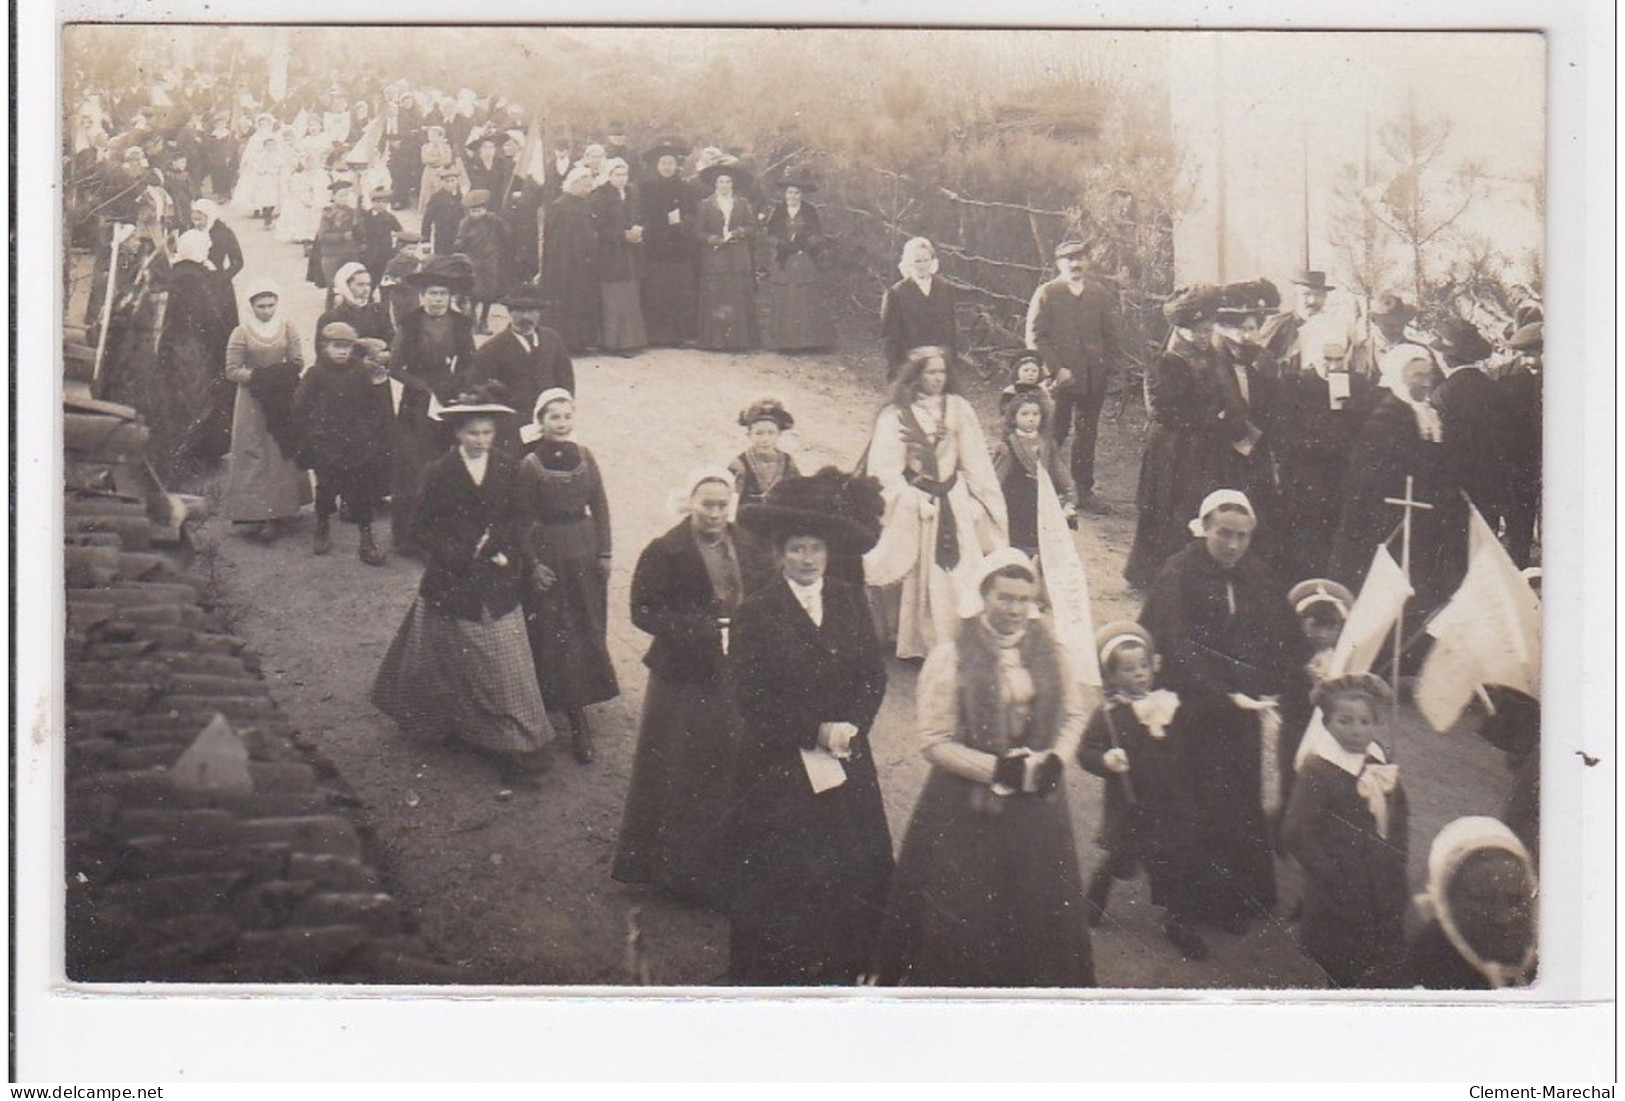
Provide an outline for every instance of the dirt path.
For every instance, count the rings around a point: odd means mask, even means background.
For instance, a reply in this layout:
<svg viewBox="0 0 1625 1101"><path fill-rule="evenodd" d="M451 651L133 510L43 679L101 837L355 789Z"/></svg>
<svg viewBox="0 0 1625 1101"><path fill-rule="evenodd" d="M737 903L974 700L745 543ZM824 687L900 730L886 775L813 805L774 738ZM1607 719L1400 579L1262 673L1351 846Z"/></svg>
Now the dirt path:
<svg viewBox="0 0 1625 1101"><path fill-rule="evenodd" d="M371 570L354 559L354 528L338 526L331 558L311 556L309 514L294 534L267 548L206 527L206 567L216 570L241 632L258 648L277 697L321 746L361 799L398 894L419 917L423 933L475 983L616 984L630 981L624 954L629 913L639 911L648 965L660 984L714 984L726 971L726 926L723 919L611 881L608 872L628 780L646 674L640 660L648 639L625 618L630 574L641 547L676 521L667 494L686 469L703 462L725 462L743 447L736 411L759 392L778 393L798 417L798 462L808 472L829 461L849 466L862 450L878 402L875 361L852 356L729 355L661 349L628 359L584 357L578 362L577 438L599 456L613 513L615 547L609 642L622 688L621 698L592 710L600 742L599 761L583 768L564 756L537 791L504 795L485 763L454 750L411 743L366 701L372 677L415 592L421 567L405 559ZM1140 987L1319 986L1319 971L1299 953L1283 920L1241 937L1212 934L1209 960L1186 964L1162 938L1142 880L1117 888L1107 924L1096 936L1097 967L1102 985ZM1414 804L1412 869L1419 875L1427 842L1442 822L1461 813L1494 813L1505 790L1499 757L1477 740L1417 738L1407 766L1434 778L1407 776ZM1132 494L1140 447L1138 431L1108 423L1102 430L1101 477L1115 514L1086 522L1079 545L1089 568L1097 622L1137 611L1118 574L1133 532ZM873 737L894 841L899 841L927 770L911 737L914 669L893 661L887 697ZM288 315L309 337L322 294L302 281L304 258L253 223L237 218L249 274L267 271L282 282ZM1101 783L1072 768L1068 786L1086 872L1099 860L1092 843L1101 803Z"/></svg>

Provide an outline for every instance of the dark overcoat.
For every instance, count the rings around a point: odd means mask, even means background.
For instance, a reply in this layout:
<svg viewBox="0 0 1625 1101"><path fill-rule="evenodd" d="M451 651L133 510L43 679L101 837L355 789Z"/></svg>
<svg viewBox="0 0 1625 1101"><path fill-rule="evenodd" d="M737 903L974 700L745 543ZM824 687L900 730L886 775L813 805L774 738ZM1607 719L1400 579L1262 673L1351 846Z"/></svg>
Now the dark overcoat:
<svg viewBox="0 0 1625 1101"><path fill-rule="evenodd" d="M1111 367L1121 356L1118 316L1119 304L1116 295L1102 283L1087 280L1080 295L1073 294L1064 278L1057 278L1037 288L1029 307L1029 339L1053 376L1063 369L1071 370L1073 378L1072 385L1080 393L1102 391L1107 387Z"/></svg>
<svg viewBox="0 0 1625 1101"><path fill-rule="evenodd" d="M598 240L588 199L565 193L546 207L541 267L543 290L551 302L547 316L549 325L559 333L572 352L580 352L596 343L600 332L601 295L597 270Z"/></svg>
<svg viewBox="0 0 1625 1101"><path fill-rule="evenodd" d="M428 563L418 591L427 604L446 617L479 621L483 610L495 620L519 606L522 580L528 577L528 561L521 536L517 472L513 463L492 452L482 484L476 487L459 452L455 447L430 464L424 472L418 503L412 519L412 538L425 552ZM492 560L500 553L508 562L500 566Z"/></svg>
<svg viewBox="0 0 1625 1101"><path fill-rule="evenodd" d="M600 186L591 198L593 226L598 238L597 276L601 282L612 283L633 281L640 278L643 270L643 245L625 240L625 235L640 219L640 199L638 186L629 183L623 193L611 185Z"/></svg>
<svg viewBox="0 0 1625 1101"><path fill-rule="evenodd" d="M1405 874L1408 849L1408 804L1402 784L1388 795L1388 837L1381 838L1365 798L1356 791L1356 778L1334 764L1315 755L1305 762L1296 779L1282 828L1283 845L1306 871L1301 936L1306 951L1326 972L1334 987L1392 986L1403 949L1402 922L1410 898Z"/></svg>
<svg viewBox="0 0 1625 1101"><path fill-rule="evenodd" d="M884 907L893 854L869 732L886 690L885 662L862 590L829 578L823 583L823 624L815 625L780 576L743 602L735 619L730 652L743 733L735 768L736 878L731 898L731 980L749 984L851 983L867 967ZM813 793L799 751L816 747L820 723L840 721L858 726L845 784L822 793Z"/></svg>
<svg viewBox="0 0 1625 1101"><path fill-rule="evenodd" d="M690 521L686 518L645 547L634 570L631 588L631 618L634 626L654 636L643 663L657 675L676 683L698 683L712 680L726 665L716 620L720 614L706 567L692 535ZM753 593L772 576L772 552L765 542L746 530L731 524L728 529L739 563L744 594Z"/></svg>
<svg viewBox="0 0 1625 1101"><path fill-rule="evenodd" d="M932 279L930 296L926 296L912 279L902 279L889 287L883 299L881 311L881 333L888 366L888 377L895 376L912 349L924 346L940 346L947 350L950 364L956 362L960 348L955 312L957 295L953 287L939 274Z"/></svg>

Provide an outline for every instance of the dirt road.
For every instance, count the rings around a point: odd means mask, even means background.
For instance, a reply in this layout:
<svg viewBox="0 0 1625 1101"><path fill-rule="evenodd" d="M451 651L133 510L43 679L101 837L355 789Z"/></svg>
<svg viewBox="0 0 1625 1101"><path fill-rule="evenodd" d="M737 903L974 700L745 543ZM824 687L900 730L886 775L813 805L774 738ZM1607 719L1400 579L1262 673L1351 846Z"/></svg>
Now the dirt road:
<svg viewBox="0 0 1625 1101"><path fill-rule="evenodd" d="M598 455L612 505L615 546L609 642L623 689L620 699L592 710L600 742L599 761L583 768L564 755L539 790L504 794L486 763L453 750L411 743L367 702L372 677L415 592L421 566L400 558L377 570L356 561L353 527L337 527L332 557L311 556L309 513L295 533L268 547L238 538L218 524L205 525L202 569L213 569L236 618L235 627L259 649L276 696L310 733L358 794L396 892L420 918L422 932L475 983L614 984L630 982L626 946L629 915L639 914L646 961L657 984L714 984L726 971L726 924L718 917L612 881L608 872L627 784L646 675L640 661L648 640L625 615L630 572L643 545L676 521L667 494L688 467L727 460L744 445L736 411L757 393L778 393L797 416L798 463L805 472L831 461L849 467L861 451L879 403L879 365L864 339L865 354L787 356L655 350L627 359L587 356L578 361L577 438ZM1289 923L1277 919L1240 938L1212 933L1210 959L1187 964L1165 943L1143 882L1120 885L1094 944L1101 985L1131 987L1317 986L1320 972L1296 948ZM1443 821L1462 813L1494 813L1505 795L1501 758L1476 739L1409 734L1405 757L1413 807L1413 878L1419 879L1428 841ZM1112 516L1088 519L1078 541L1089 570L1097 622L1137 611L1119 576L1133 525L1132 496L1140 448L1139 428L1111 422L1103 427L1100 463L1105 496L1117 505ZM914 669L896 661L873 737L894 841L899 841L927 770L911 735ZM234 218L251 274L268 272L281 281L287 313L308 339L322 294L302 281L304 257L245 218ZM1092 844L1102 799L1100 781L1073 768L1067 782L1086 872L1100 857Z"/></svg>

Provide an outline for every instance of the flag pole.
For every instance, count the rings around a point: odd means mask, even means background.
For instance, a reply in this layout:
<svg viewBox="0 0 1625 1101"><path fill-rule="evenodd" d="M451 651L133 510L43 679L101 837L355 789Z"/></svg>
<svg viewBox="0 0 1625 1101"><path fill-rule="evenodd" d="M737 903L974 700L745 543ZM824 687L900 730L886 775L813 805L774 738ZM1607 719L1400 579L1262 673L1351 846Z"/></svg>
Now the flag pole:
<svg viewBox="0 0 1625 1101"><path fill-rule="evenodd" d="M1414 499L1414 476L1406 475L1405 495L1402 499L1384 498L1385 503L1402 508L1400 570L1406 586L1410 588L1412 524L1412 512L1418 509L1431 510L1434 506ZM1391 673L1392 704L1391 723L1391 739L1395 744L1392 756L1397 759L1397 743L1399 735L1399 684L1402 654L1404 646L1404 606L1402 602L1396 614L1393 630Z"/></svg>
<svg viewBox="0 0 1625 1101"><path fill-rule="evenodd" d="M103 301L101 305L99 329L92 373L92 393L99 398L100 380L108 339L114 296L116 288L119 251L122 243L129 235L121 232L125 223L111 222L110 255Z"/></svg>

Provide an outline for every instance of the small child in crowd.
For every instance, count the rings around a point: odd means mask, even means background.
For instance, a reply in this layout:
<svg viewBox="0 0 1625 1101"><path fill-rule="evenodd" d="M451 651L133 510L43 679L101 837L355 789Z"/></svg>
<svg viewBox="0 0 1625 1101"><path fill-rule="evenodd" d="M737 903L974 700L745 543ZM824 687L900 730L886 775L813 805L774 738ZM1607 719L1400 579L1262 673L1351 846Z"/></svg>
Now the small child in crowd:
<svg viewBox="0 0 1625 1101"><path fill-rule="evenodd" d="M1101 924L1113 880L1132 878L1143 864L1150 879L1152 903L1165 908L1164 935L1188 959L1204 959L1208 948L1189 920L1190 862L1194 859L1193 828L1177 729L1170 728L1180 704L1176 693L1153 688L1158 662L1153 637L1139 624L1122 620L1104 625L1097 634L1097 650L1107 696L1090 717L1076 756L1080 766L1106 780L1106 801L1100 842L1107 852L1105 862L1092 874L1087 893L1090 925Z"/></svg>
<svg viewBox="0 0 1625 1101"><path fill-rule="evenodd" d="M1386 682L1371 673L1334 676L1317 687L1311 702L1321 710L1333 744L1319 743L1300 771L1285 816L1281 841L1306 872L1301 937L1305 951L1324 969L1333 987L1382 987L1394 985L1403 951L1402 922L1409 900L1406 873L1408 842L1408 802L1395 764L1390 763L1383 742L1388 736L1393 696Z"/></svg>
<svg viewBox="0 0 1625 1101"><path fill-rule="evenodd" d="M992 453L993 467L1004 495L1008 515L1010 544L1035 558L1039 551L1040 494L1046 491L1041 484L1047 474L1048 491L1055 494L1069 526L1075 526L1075 487L1071 474L1050 434L1051 403L1041 389L1015 394L1004 406L1005 432Z"/></svg>
<svg viewBox="0 0 1625 1101"><path fill-rule="evenodd" d="M1050 394L1049 385L1041 359L1035 354L1028 352L1017 357L1012 364L1010 370L1012 380L1000 393L1000 416L1005 414L1011 401L1018 396L1037 393L1050 402L1053 417L1053 400Z"/></svg>
<svg viewBox="0 0 1625 1101"><path fill-rule="evenodd" d="M1537 964L1536 907L1538 884L1530 852L1506 824L1487 816L1457 818L1441 829L1429 849L1427 889L1417 898L1425 923L1409 945L1400 985L1436 989L1491 989L1527 985L1534 979Z"/></svg>
<svg viewBox="0 0 1625 1101"><path fill-rule="evenodd" d="M1353 594L1344 586L1330 579L1312 578L1294 585L1287 596L1312 655L1299 667L1290 671L1287 688L1281 699L1282 724L1279 737L1277 763L1282 813L1289 800L1299 763L1300 747L1313 715L1312 694L1328 675L1334 650L1353 602Z"/></svg>
<svg viewBox="0 0 1625 1101"><path fill-rule="evenodd" d="M331 522L340 495L359 530L359 559L371 567L385 564L387 555L377 546L372 529L373 515L387 488L390 466L390 438L393 410L388 376L381 362L364 357L368 350L377 350L381 342L359 342L355 330L344 322L331 322L319 332L316 360L302 378L293 398L293 413L303 432L303 454L316 474L314 554L327 555L331 548Z"/></svg>
<svg viewBox="0 0 1625 1101"><path fill-rule="evenodd" d="M765 396L757 399L740 412L738 422L746 431L750 446L729 464L729 470L734 475L739 508L763 503L768 492L782 480L801 476L794 458L780 449L782 433L793 428L794 418L778 398Z"/></svg>

